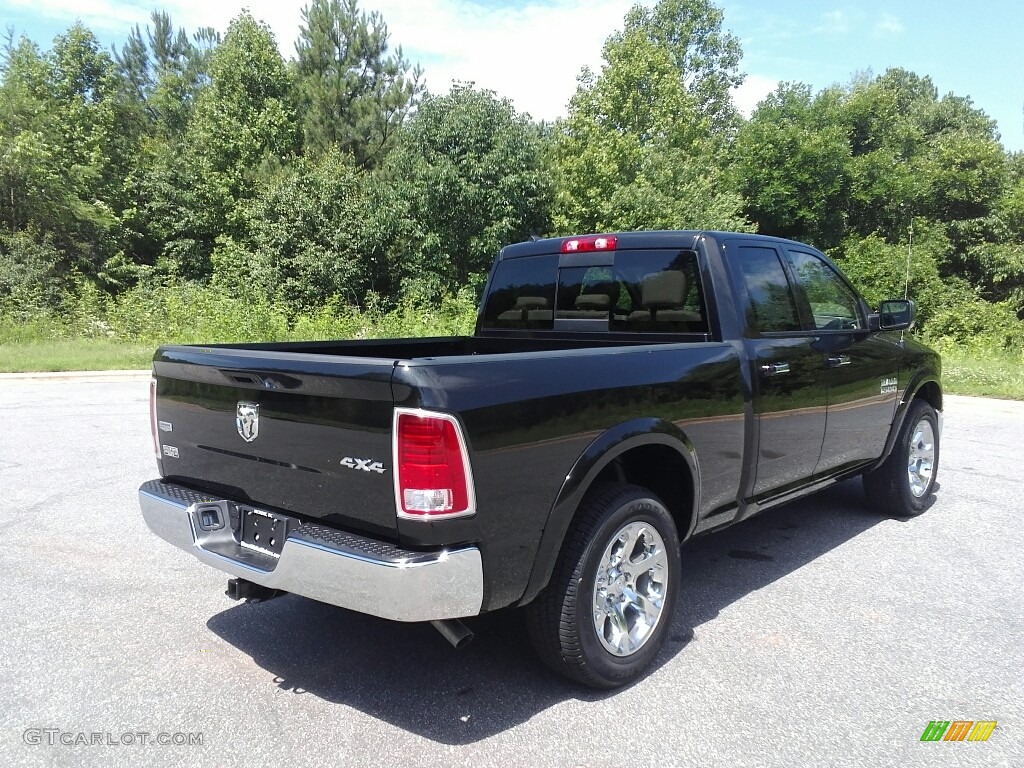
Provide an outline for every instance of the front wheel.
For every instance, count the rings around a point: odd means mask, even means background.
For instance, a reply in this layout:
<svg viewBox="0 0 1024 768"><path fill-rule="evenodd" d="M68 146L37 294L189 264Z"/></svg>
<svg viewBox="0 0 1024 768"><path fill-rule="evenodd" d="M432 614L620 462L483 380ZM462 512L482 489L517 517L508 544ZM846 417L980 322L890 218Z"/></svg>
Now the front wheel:
<svg viewBox="0 0 1024 768"><path fill-rule="evenodd" d="M633 681L656 656L672 623L680 573L679 537L671 514L657 497L641 487L623 484L606 485L596 488L586 497L567 535L550 583L526 609L527 624L532 641L543 662L560 674L596 688L613 688Z"/></svg>
<svg viewBox="0 0 1024 768"><path fill-rule="evenodd" d="M935 485L939 460L939 432L936 412L926 401L914 400L902 425L892 452L884 463L864 476L864 488L869 501L880 510L896 516L907 517L919 515L927 508Z"/></svg>

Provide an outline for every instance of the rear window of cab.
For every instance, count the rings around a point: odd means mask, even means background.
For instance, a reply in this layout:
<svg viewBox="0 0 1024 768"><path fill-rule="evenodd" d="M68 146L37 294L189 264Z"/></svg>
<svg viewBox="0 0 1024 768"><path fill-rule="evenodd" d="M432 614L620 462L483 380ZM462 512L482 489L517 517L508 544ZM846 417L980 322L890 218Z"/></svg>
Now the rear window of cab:
<svg viewBox="0 0 1024 768"><path fill-rule="evenodd" d="M482 320L483 329L555 330L557 321L587 321L596 330L633 332L708 333L708 324L703 292L695 251L656 250L652 251L621 251L614 253L614 264L605 266L559 266L559 255L547 255L506 259L499 263L492 278Z"/></svg>

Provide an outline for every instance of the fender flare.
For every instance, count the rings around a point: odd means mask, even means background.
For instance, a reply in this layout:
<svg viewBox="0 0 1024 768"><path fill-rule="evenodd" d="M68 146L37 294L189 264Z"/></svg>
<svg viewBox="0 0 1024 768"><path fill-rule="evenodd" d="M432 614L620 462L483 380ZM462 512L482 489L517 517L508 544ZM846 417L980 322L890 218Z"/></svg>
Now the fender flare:
<svg viewBox="0 0 1024 768"><path fill-rule="evenodd" d="M910 407L922 388L929 384L935 384L939 389L940 397L942 393L941 385L937 377L930 371L919 371L911 379L904 391L904 395L898 404L882 455L872 467L872 470L884 463L891 454Z"/></svg>
<svg viewBox="0 0 1024 768"><path fill-rule="evenodd" d="M692 507L689 511L690 525L688 530L679 532L683 540L690 536L695 525L700 496L700 478L699 465L693 445L686 434L676 424L660 418L640 418L618 424L597 436L577 459L564 481L550 509L536 553L529 581L519 604L529 603L549 582L566 534L582 499L600 473L616 458L634 448L653 445L664 445L677 451L687 464L693 483Z"/></svg>

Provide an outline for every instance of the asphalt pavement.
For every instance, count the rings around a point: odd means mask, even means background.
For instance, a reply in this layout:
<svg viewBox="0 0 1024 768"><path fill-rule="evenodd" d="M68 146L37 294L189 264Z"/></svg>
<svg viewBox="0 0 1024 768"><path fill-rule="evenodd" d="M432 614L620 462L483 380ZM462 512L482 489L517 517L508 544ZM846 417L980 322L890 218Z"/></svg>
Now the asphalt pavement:
<svg viewBox="0 0 1024 768"><path fill-rule="evenodd" d="M428 625L397 625L292 596L260 604L238 604L223 595L227 578L149 533L138 511L136 488L156 474L148 423L148 376L0 378L0 765L193 765L754 766L1024 766L1024 522L1020 502L1024 404L948 397L937 501L923 516L907 521L882 518L868 509L858 482L846 483L684 546L681 602L669 640L649 674L627 689L609 693L587 691L551 675L537 661L514 612L475 619L476 640L457 653ZM920 742L931 720L994 720L998 724L986 742Z"/></svg>

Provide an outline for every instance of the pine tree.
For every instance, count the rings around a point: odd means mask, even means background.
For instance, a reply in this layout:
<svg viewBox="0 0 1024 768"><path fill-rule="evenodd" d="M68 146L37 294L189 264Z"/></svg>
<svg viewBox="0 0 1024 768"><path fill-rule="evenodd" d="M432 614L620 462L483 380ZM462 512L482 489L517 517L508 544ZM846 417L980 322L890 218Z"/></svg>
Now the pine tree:
<svg viewBox="0 0 1024 768"><path fill-rule="evenodd" d="M377 166L393 145L398 130L423 91L420 68L411 68L400 48L389 54L388 31L381 14L360 12L357 0L314 0L304 10L300 36L296 43L299 104L299 116L308 153L319 154L332 145L353 156L357 165L366 169Z"/></svg>

